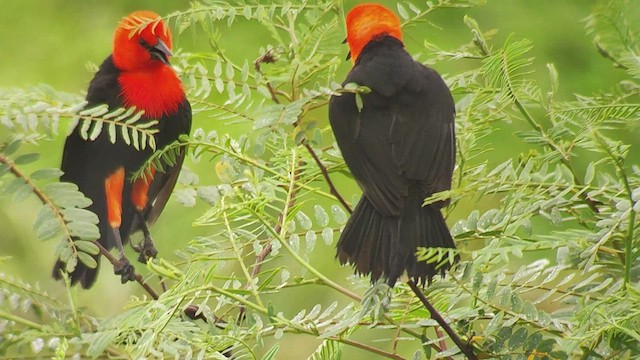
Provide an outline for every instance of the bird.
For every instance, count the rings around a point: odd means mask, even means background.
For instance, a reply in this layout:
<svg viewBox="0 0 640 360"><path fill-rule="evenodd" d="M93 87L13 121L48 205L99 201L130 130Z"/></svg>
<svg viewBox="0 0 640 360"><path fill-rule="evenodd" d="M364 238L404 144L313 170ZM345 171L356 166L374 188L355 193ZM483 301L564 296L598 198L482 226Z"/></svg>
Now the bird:
<svg viewBox="0 0 640 360"><path fill-rule="evenodd" d="M456 154L454 121L455 105L451 92L441 76L434 70L414 60L404 47L400 20L392 11L379 4L368 3L355 6L346 14L347 42L353 66L342 85L356 84L364 91L345 91L330 98L328 116L335 139L347 166L363 193L338 240L336 256L341 264L352 264L357 274L370 274L372 283L382 278L392 287L405 274L417 283L426 284L438 273L443 273L453 264L446 262L440 266L416 260L417 247L455 249L456 247L441 211L449 199L423 206L424 199L435 193L450 189Z"/></svg>
<svg viewBox="0 0 640 360"><path fill-rule="evenodd" d="M138 150L119 137L112 142L107 131L102 131L94 141L81 136L81 126L77 126L66 138L62 156L60 181L76 184L80 191L93 202L87 209L98 215L99 244L108 250L116 247L119 251L119 264L113 267L115 274L121 276L122 283L135 280L135 269L125 255L123 245L127 243L132 233L142 229L144 238L138 250L142 262L157 255L148 227L154 223L163 210L174 187L185 157L185 149L180 149L173 165L159 169L149 168L146 176L133 179L133 173L140 170L154 152L148 147ZM112 53L103 61L88 87L85 109L107 105L110 112L121 108L144 112L139 122L157 120L155 138L156 148L160 150L177 140L181 135L190 133L192 118L191 107L180 79L170 64L172 41L170 30L158 14L152 11L142 10L131 13L120 21L115 31ZM95 283L98 267L92 269L79 261L69 275L72 285L79 283L83 288L89 288ZM62 279L62 272L66 271L66 264L59 259L54 266L53 275L55 279ZM95 258L99 266L99 254Z"/></svg>

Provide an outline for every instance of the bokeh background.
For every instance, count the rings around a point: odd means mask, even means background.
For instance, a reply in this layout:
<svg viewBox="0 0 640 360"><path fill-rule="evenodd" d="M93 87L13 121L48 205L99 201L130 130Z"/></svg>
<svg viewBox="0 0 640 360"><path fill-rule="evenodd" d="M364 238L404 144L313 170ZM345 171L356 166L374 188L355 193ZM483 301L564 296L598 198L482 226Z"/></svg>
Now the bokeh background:
<svg viewBox="0 0 640 360"><path fill-rule="evenodd" d="M0 87L27 88L44 82L61 91L83 93L93 75L88 69L87 63L99 64L110 52L113 32L118 21L129 12L140 9L148 9L164 14L189 8L189 1L149 0L72 1L50 0L0 0ZM408 29L407 48L422 59L429 57L421 43L425 39L443 49L454 49L470 40L470 34L462 19L465 14L477 19L482 29L499 29L493 41L499 47L510 33L533 40L534 71L532 75L543 88L547 81L546 63L554 63L560 75L559 99L570 100L576 94L588 94L612 88L624 77L623 71L613 68L610 62L599 56L584 28L584 19L588 16L595 1L587 0L489 0L485 6L467 9L446 9L437 11L428 17L429 22ZM55 241L38 242L30 228L39 205L35 198L17 205L6 198L0 198L0 272L40 285L56 296L66 297L64 286L49 277L54 260ZM188 239L207 233L208 229L191 226L193 220L205 210L201 207L185 208L172 201L152 231L162 255L169 260L175 259L174 251L185 246ZM142 294L138 284L121 285L107 264L101 273L96 285L89 291L73 290L80 306L88 308L97 316L108 316L120 311L132 294ZM258 48L269 42L268 34L260 32L260 27L238 19L231 31L223 22L219 28L222 46L235 61L247 58L250 63L258 56ZM60 134L54 141L40 143L39 151L43 155L35 167L54 167L59 165L67 122L62 122ZM333 248L319 245L312 260L339 281L351 274L350 269L340 269L335 260ZM493 134L495 157L512 155L524 147L513 134L514 127ZM195 115L194 127L236 135L250 130L251 124L228 126L224 122ZM204 51L208 48L206 39L200 34L189 31L179 36L174 33L174 48L186 51ZM445 62L433 65L443 75L465 71L465 62ZM318 302L317 294L302 293L290 298L301 304ZM204 179L213 171L212 164L199 164L195 170ZM341 181L342 191L348 194L358 192L353 182ZM472 205L457 211L450 219L451 223L473 209ZM637 131L621 135L621 139L637 137ZM341 70L345 75L350 67L350 62L345 62ZM350 9L357 1L345 1L345 10ZM478 208L491 208L498 204L477 204ZM6 139L5 128L0 127L0 140ZM381 1L395 10L395 1ZM291 346L291 358L296 358L296 346Z"/></svg>

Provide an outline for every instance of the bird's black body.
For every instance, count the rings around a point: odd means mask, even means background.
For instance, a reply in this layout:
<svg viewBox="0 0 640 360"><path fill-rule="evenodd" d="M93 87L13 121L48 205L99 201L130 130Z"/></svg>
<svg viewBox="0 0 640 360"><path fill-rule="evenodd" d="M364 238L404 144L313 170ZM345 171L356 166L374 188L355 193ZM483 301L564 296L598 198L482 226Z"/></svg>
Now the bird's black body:
<svg viewBox="0 0 640 360"><path fill-rule="evenodd" d="M356 95L362 98L361 110L352 92L332 97L329 108L329 118L336 139L347 165L363 191L363 196L346 226L338 243L337 256L342 263L352 263L359 273L371 273L373 282L381 277L386 278L391 286L406 271L410 278L423 282L432 278L440 269L416 260L415 254L417 247L433 247L456 248L440 210L444 202L422 206L423 200L434 193L450 189L452 174L455 162L454 103L448 87L436 72L413 60L396 38L382 35L369 42L363 49L343 84L353 83L370 88L370 93Z"/></svg>
<svg viewBox="0 0 640 360"><path fill-rule="evenodd" d="M96 214L101 221L98 225L101 236L99 243L109 250L116 245L113 233L107 221L107 210L105 188L105 180L120 167L124 168L125 178L122 196L122 221L120 232L123 242L128 241L130 234L140 229L141 223L135 219L135 210L131 201L132 183L132 173L139 170L152 153L152 149L137 150L123 140L118 129L116 142L111 143L106 127L95 141L82 139L79 125L66 139L61 168L64 173L61 177L61 181L74 183L93 203L88 209ZM114 64L111 55L102 64L90 84L86 98L87 102L86 109L102 104L108 104L110 111L123 107L122 89L117 79L121 72ZM156 173L148 191L148 205L144 212L145 221L153 223L164 207L175 184L184 158L183 151L176 164L162 172ZM191 109L186 97L174 113L153 119L158 121L155 137L157 149L161 149L175 141L182 134L189 134L191 126ZM95 280L97 269L89 268L80 262L70 275L73 283L80 282L84 288L90 287ZM59 278L61 269L66 268L63 262L59 261L54 268L54 277Z"/></svg>

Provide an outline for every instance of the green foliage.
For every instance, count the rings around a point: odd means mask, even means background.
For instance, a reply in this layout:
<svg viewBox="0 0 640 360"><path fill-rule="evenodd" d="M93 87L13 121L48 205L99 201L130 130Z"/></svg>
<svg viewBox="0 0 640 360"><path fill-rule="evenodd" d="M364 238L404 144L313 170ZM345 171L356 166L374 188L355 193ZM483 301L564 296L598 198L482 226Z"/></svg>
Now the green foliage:
<svg viewBox="0 0 640 360"><path fill-rule="evenodd" d="M0 353L9 357L20 352L59 359L75 356L123 358L159 357L222 358L226 351L239 358L260 359L286 358L291 339L313 339L306 352L309 359L337 359L354 347L368 356L395 358L461 358L461 354L405 283L392 288L360 278L334 279L322 270L333 258L315 256L334 243L349 213L326 182L325 172L334 178L347 171L326 122L326 106L332 94L369 91L353 83L341 88L338 70L346 50L340 46L343 13L339 1L283 2L267 5L202 1L165 17L179 33L189 31L210 41L210 51L178 54L173 60L186 83L196 116L246 124L252 130L238 137L202 129L155 154L149 163L158 168L175 162L177 151L186 145L191 163L211 162L215 180L185 168L174 196L181 205L205 209L193 224L207 231L179 251L180 261L155 260L147 264L147 272L162 277L168 288L157 299L135 298L120 313L98 318L78 307L71 296L64 302L14 277L0 276ZM480 357L509 359L628 358L639 355L640 243L637 214L640 210L640 167L629 163L630 145L619 136L640 120L638 46L640 15L630 1L601 1L586 25L602 54L628 75L618 87L569 99L557 99L560 75L552 64L547 65L550 87L542 87L533 77L532 43L514 33L501 45L492 42L494 33L468 16L458 22L469 29L469 43L447 51L425 42L431 61L448 61L462 69L445 77L457 100L458 161L453 189L424 200L428 203L451 197L447 212L459 250L418 249L422 260L441 264L459 254L462 260L452 271L425 287L425 294L464 341L468 341ZM40 143L58 135L59 122L78 123L85 137L93 140L106 130L111 141L124 141L137 148L154 147L154 123L139 123L140 112L97 108L81 111L80 98L43 87L25 90L7 89L0 91L0 122L11 134L0 150L0 192L18 203L34 195L44 204L33 222L39 239L59 238L59 253L71 268L78 260L87 263L96 252L96 217L85 209L89 201L71 185L51 181L61 174L55 169L22 170L29 164L37 164L38 158L24 143ZM271 35L271 42L234 59L219 44L220 34L255 23ZM441 1L424 4L398 3L397 10L406 27L415 26L441 8L478 5L480 1ZM307 308L297 303L295 293L315 286L321 286L330 296ZM504 149L499 135L520 140L521 149ZM194 311L200 321L187 317L184 312Z"/></svg>

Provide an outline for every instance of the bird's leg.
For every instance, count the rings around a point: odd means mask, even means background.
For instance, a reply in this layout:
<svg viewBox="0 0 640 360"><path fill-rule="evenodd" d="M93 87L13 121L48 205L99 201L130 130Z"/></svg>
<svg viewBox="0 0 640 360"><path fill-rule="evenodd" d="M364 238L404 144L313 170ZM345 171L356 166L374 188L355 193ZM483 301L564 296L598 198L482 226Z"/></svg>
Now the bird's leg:
<svg viewBox="0 0 640 360"><path fill-rule="evenodd" d="M149 258L153 258L157 256L158 252L155 246L143 213L139 211L136 211L136 217L137 215L141 225L140 226L143 233L144 238L141 244L136 249L139 253L138 262L146 263Z"/></svg>
<svg viewBox="0 0 640 360"><path fill-rule="evenodd" d="M112 227L113 232L115 237L116 245L120 253L119 264L114 267L114 273L121 276L121 281L123 284L129 281L135 281L135 269L126 257L124 251L124 247L121 239L119 227Z"/></svg>
<svg viewBox="0 0 640 360"><path fill-rule="evenodd" d="M124 168L120 167L105 180L105 190L107 210L108 220L114 236L117 247L120 253L120 261L118 265L114 266L114 271L116 275L120 275L122 284L135 280L135 269L128 260L125 255L121 237L120 230L122 211L122 193L124 185Z"/></svg>
<svg viewBox="0 0 640 360"><path fill-rule="evenodd" d="M140 254L138 260L140 263L146 263L148 259L157 256L157 251L153 241L144 215L144 211L147 207L148 203L148 194L149 186L155 174L155 169L151 167L149 172L144 174L144 176L135 180L132 190L132 201L135 207L138 219L144 238L139 246L134 246L134 249Z"/></svg>

